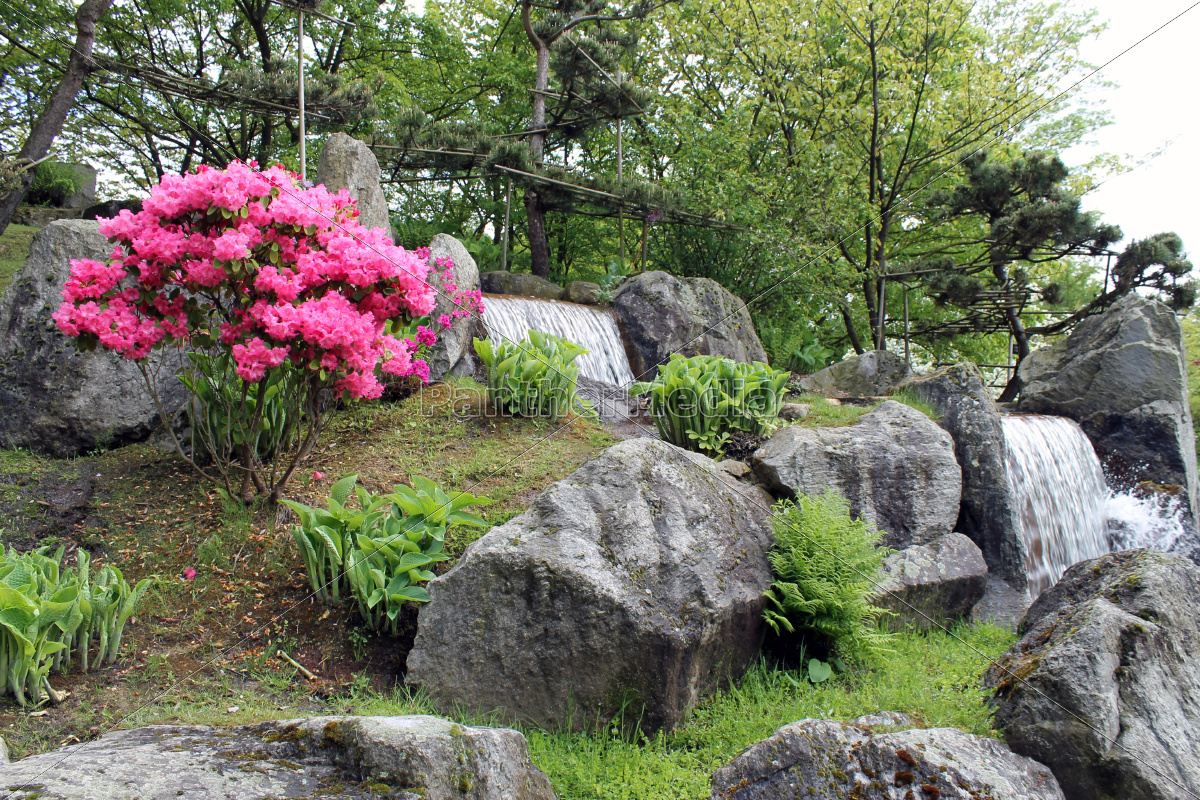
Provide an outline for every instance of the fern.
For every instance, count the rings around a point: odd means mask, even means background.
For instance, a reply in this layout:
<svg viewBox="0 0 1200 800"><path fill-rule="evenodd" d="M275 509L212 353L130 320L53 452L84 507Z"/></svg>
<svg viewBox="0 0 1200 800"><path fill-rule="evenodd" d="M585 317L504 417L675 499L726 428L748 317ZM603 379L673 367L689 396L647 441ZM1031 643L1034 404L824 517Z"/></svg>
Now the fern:
<svg viewBox="0 0 1200 800"><path fill-rule="evenodd" d="M864 521L851 519L847 502L832 489L819 496L800 496L796 502L785 500L776 504L772 521L775 544L769 556L775 580L766 594L765 622L780 636L798 635L806 644L837 653L843 659L862 662L886 651L887 633L879 630L879 618L888 612L869 602L883 559L892 551L874 546L882 534Z"/></svg>

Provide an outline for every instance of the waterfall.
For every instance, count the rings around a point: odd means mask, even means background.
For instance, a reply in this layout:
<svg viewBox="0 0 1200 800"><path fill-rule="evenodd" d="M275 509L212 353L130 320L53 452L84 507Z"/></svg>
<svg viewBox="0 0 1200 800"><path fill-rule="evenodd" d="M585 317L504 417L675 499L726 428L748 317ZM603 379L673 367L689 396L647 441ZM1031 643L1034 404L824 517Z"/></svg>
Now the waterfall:
<svg viewBox="0 0 1200 800"><path fill-rule="evenodd" d="M1026 554L1026 572L1030 595L1034 598L1054 584L1071 565L1112 551L1144 547L1166 550L1182 532L1177 499L1131 492L1113 493L1107 487L1101 465L1088 438L1074 421L1061 417L1013 414L1002 417L1007 453L1008 480L1017 502Z"/></svg>
<svg viewBox="0 0 1200 800"><path fill-rule="evenodd" d="M531 329L566 339L591 351L575 359L583 377L628 388L634 378L614 316L608 310L572 303L503 295L485 295L484 325L489 337L518 341L526 337Z"/></svg>

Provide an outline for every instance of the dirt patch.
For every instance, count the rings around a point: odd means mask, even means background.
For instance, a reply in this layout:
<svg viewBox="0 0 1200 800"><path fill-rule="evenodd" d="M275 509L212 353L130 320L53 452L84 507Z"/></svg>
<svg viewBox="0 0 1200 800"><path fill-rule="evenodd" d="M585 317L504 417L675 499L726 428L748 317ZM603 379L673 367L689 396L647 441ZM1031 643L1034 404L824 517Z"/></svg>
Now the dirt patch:
<svg viewBox="0 0 1200 800"><path fill-rule="evenodd" d="M98 545L98 537L86 531L102 526L102 521L93 514L92 504L96 489L96 478L82 470L52 462L47 467L22 466L0 468L0 527L4 532L3 542L20 550L28 550L43 544L83 544L92 549Z"/></svg>

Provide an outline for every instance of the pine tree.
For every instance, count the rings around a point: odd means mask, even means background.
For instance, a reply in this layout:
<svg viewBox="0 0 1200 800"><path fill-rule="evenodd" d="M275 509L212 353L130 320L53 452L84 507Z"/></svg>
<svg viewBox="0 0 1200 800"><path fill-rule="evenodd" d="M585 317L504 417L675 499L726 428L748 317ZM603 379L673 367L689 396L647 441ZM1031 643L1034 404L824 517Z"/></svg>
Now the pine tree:
<svg viewBox="0 0 1200 800"><path fill-rule="evenodd" d="M642 0L623 10L606 0L559 0L547 5L521 0L522 24L535 53L536 65L530 124L529 149L534 167L542 167L549 132L566 141L581 136L591 127L639 112L646 98L636 85L621 76L621 62L636 50L637 36L622 28L619 23L644 19L656 6L647 0ZM549 276L549 252L545 224L546 205L539 189L529 186L524 192L533 275ZM557 85L551 92L551 76Z"/></svg>

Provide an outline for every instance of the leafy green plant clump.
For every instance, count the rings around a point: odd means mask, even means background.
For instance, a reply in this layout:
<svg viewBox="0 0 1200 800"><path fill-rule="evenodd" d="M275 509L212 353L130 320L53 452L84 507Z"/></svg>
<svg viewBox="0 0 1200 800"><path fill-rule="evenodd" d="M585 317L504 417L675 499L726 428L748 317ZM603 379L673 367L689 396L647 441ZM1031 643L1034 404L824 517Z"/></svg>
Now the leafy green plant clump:
<svg viewBox="0 0 1200 800"><path fill-rule="evenodd" d="M3 694L11 693L21 706L41 703L43 686L52 703L61 699L48 683L50 671L62 672L74 653L83 672L91 666L114 662L120 647L124 627L152 582L148 577L131 587L118 568L106 566L91 577L89 555L82 549L76 551L76 568L63 567L64 548L60 547L51 556L47 546L23 555L10 548L0 559L0 681ZM89 663L89 650L94 639L98 643L94 660Z"/></svg>
<svg viewBox="0 0 1200 800"><path fill-rule="evenodd" d="M587 408L576 395L579 367L574 362L577 357L590 352L579 345L553 335L531 330L528 339L517 342L503 340L496 344L488 340L473 339L474 349L488 369L487 393L489 402L499 411L515 416L561 418L571 410L587 412Z"/></svg>
<svg viewBox="0 0 1200 800"><path fill-rule="evenodd" d="M772 526L775 542L769 556L775 579L766 595L765 621L781 638L795 637L806 652L819 652L856 662L871 660L885 650L889 635L879 629L878 621L887 611L869 603L884 558L893 551L875 546L882 534L864 521L851 518L847 501L831 489L819 496L799 496L796 501L784 500L775 505Z"/></svg>
<svg viewBox="0 0 1200 800"><path fill-rule="evenodd" d="M631 395L649 394L651 411L660 436L672 444L710 455L718 454L733 432L740 431L754 435L766 435L776 428L789 374L760 362L742 363L716 356L702 355L687 358L674 353L666 364L660 365L658 374L653 381L636 383L630 388Z"/></svg>
<svg viewBox="0 0 1200 800"><path fill-rule="evenodd" d="M72 165L56 161L45 161L37 166L34 179L26 196L26 202L31 205L60 206L81 188L81 182Z"/></svg>
<svg viewBox="0 0 1200 800"><path fill-rule="evenodd" d="M301 523L292 528L314 591L323 602L339 603L343 595L352 596L364 621L375 630L389 629L395 635L399 613L404 602L428 603L429 595L421 585L435 577L429 566L449 559L443 552L446 530L457 525L488 527L485 520L462 509L491 503L491 499L466 493L446 494L431 481L419 476L413 477L414 488L398 485L390 495L375 495L356 485L357 474L342 478L332 486L327 509L315 509L290 500L282 501L300 517ZM352 494L357 494L359 510L347 508Z"/></svg>

